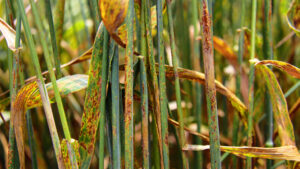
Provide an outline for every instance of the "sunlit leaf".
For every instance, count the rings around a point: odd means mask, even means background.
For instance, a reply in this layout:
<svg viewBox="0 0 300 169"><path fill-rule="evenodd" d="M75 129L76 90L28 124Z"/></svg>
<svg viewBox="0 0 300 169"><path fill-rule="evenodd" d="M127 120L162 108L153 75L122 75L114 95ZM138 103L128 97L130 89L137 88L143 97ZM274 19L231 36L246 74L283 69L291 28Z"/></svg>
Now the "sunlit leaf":
<svg viewBox="0 0 300 169"><path fill-rule="evenodd" d="M298 152L297 148L294 146L286 146L270 148L254 147L249 147L243 146L245 147L231 146L221 146L221 151L226 152L228 152L236 155L240 157L248 157L261 158L277 160L285 160L296 161L300 161L300 155ZM188 151L201 151L205 150L210 149L210 145L186 145L183 149L183 150Z"/></svg>
<svg viewBox="0 0 300 169"><path fill-rule="evenodd" d="M282 61L272 60L264 60L260 61L256 61L256 65L271 65L282 70L283 71L284 71L290 75L296 78L300 79L300 69L295 66L292 65L288 63Z"/></svg>
<svg viewBox="0 0 300 169"><path fill-rule="evenodd" d="M7 43L7 45L11 50L15 52L17 49L15 45L15 40L16 34L15 30L8 25L1 17L0 19L0 30L2 33Z"/></svg>
<svg viewBox="0 0 300 169"><path fill-rule="evenodd" d="M287 22L290 28L299 36L300 36L300 0L293 0L288 11L286 16Z"/></svg>

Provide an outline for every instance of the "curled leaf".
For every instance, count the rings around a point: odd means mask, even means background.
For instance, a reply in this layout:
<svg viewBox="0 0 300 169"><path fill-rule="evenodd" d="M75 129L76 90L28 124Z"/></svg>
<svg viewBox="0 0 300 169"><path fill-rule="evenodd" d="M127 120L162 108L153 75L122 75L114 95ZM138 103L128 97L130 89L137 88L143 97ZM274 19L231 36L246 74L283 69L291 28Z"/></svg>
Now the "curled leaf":
<svg viewBox="0 0 300 169"><path fill-rule="evenodd" d="M216 87L217 91L226 96L230 101L233 107L237 110L238 110L239 114L241 117L245 125L247 125L245 112L246 113L247 112L247 108L240 100L237 96L224 86L219 81L215 80ZM178 75L180 79L184 79L196 81L202 83L200 84L205 84L205 75L202 73L195 71L187 69L182 68L178 68ZM174 77L174 74L173 67L169 66L166 66L166 76L170 77Z"/></svg>
<svg viewBox="0 0 300 169"><path fill-rule="evenodd" d="M290 119L286 101L282 91L273 72L266 66L265 65L257 64L256 66L256 70L264 77L266 85L270 94L272 105L274 116L275 122L276 120L279 135L281 143L281 145L286 146L294 146L295 144L295 139L293 125Z"/></svg>
<svg viewBox="0 0 300 169"><path fill-rule="evenodd" d="M300 0L293 0L287 13L286 18L288 24L291 29L295 32L297 36L300 36Z"/></svg>
<svg viewBox="0 0 300 169"><path fill-rule="evenodd" d="M235 146L221 146L221 151L226 152L228 152L236 155L240 157L247 157L262 158L276 160L285 160L296 161L300 161L300 155L298 152L297 148L294 146L285 146L270 148L257 147L253 147L241 146L243 147ZM210 149L210 145L186 145L183 149L183 150L188 151L201 151L205 150Z"/></svg>
<svg viewBox="0 0 300 169"><path fill-rule="evenodd" d="M14 53L17 49L15 45L15 42L16 34L15 30L8 25L1 17L0 20L0 30L2 33L7 43L8 48L12 50Z"/></svg>
<svg viewBox="0 0 300 169"><path fill-rule="evenodd" d="M101 12L101 16L104 24L106 28L114 40L120 45L124 47L125 47L125 44L120 38L117 34L117 30L124 21L126 17L128 8L129 0L100 0L99 3L99 7Z"/></svg>
<svg viewBox="0 0 300 169"><path fill-rule="evenodd" d="M295 66L292 65L288 63L282 61L272 60L263 60L261 61L255 61L256 63L254 64L259 65L271 65L276 67L277 68L282 69L280 70L284 71L294 77L300 79L300 69Z"/></svg>
<svg viewBox="0 0 300 169"><path fill-rule="evenodd" d="M17 94L15 101L13 104L13 109L11 119L15 128L15 132L18 150L20 161L21 166L25 166L24 143L24 133L23 129L25 129L25 114L26 110L34 107L41 106L42 102L37 83L36 81L35 81L28 84L21 88ZM56 81L60 92L62 96L84 89L87 85L87 75L73 75L71 76L67 76ZM46 86L49 94L49 98L53 100L54 96L53 88L52 87L52 83L48 83ZM25 167L20 167L23 168Z"/></svg>

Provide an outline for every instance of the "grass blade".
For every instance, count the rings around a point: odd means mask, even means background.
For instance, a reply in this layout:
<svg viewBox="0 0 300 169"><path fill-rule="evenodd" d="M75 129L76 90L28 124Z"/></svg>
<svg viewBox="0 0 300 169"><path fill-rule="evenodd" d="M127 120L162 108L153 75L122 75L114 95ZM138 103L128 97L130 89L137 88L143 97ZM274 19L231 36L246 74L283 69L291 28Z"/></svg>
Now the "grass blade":
<svg viewBox="0 0 300 169"><path fill-rule="evenodd" d="M100 134L99 149L99 160L100 158L99 165L99 169L104 168L104 144L105 126L104 127L105 123L106 115L105 117L106 103L106 95L106 91L108 80L108 71L107 73L108 65L107 57L108 59L108 48L109 48L108 44L109 40L109 36L107 31L105 27L103 36L104 36L103 50L102 59L102 77L101 92L100 107L100 119L99 130Z"/></svg>
<svg viewBox="0 0 300 169"><path fill-rule="evenodd" d="M133 168L134 162L134 153L133 126L134 128L133 119L133 54L134 48L133 39L133 35L134 13L134 2L133 0L129 0L127 18L126 17L127 31L127 36L128 42L126 47L125 62L125 110L124 114L125 126L125 167L126 169Z"/></svg>
<svg viewBox="0 0 300 169"><path fill-rule="evenodd" d="M252 141L253 133L253 122L254 102L254 70L254 65L250 63L249 83L249 104L248 123L247 140L247 144L248 146L252 146L252 145L253 139ZM256 18L257 4L257 0L253 0L252 3L252 7L251 26L251 44L250 55L250 59L254 59L255 57L255 45L256 25ZM252 162L251 158L247 158L246 165L247 169L251 169L252 167Z"/></svg>
<svg viewBox="0 0 300 169"><path fill-rule="evenodd" d="M163 156L164 168L167 169L169 168L169 157L168 136L168 124L167 120L168 116L167 107L166 83L165 72L165 61L164 50L163 33L162 6L162 0L157 0L157 25L158 39L157 44L159 63L159 82L160 102L161 122L161 136L162 134L161 140L162 144Z"/></svg>
<svg viewBox="0 0 300 169"><path fill-rule="evenodd" d="M55 98L59 112L59 114L63 128L64 136L65 134L66 139L70 141L71 137L65 113L62 101L57 84L55 74L53 70L53 67L46 41L45 42L46 37L44 33L39 15L34 1L32 0L30 0L30 3L32 7L32 10L35 22L37 26L40 39L44 53L44 57L46 61L47 66L50 76L51 81L53 85L54 92ZM60 71L60 69L56 70L59 71ZM61 66L59 65L58 65L59 67Z"/></svg>
<svg viewBox="0 0 300 169"><path fill-rule="evenodd" d="M58 48L56 37L54 25L53 20L51 5L50 0L45 0L45 4L46 14L49 26L50 32L51 41L53 53L54 55L55 66L56 70L56 74L57 78L60 78L62 75L60 68L60 61L59 57ZM59 1L58 3L60 3Z"/></svg>
<svg viewBox="0 0 300 169"><path fill-rule="evenodd" d="M31 59L33 62L37 76L39 80L39 89L41 93L42 98L45 112L53 143L54 149L55 149L55 153L59 168L63 168L63 164L61 160L61 155L59 143L59 140L56 129L52 111L50 105L48 96L45 87L42 75L41 73L39 61L37 55L35 48L34 42L31 34L29 25L27 20L23 3L21 0L17 0L18 10L21 14L23 25L27 39L27 40L31 54ZM25 161L23 161L24 163L21 162L21 168L22 168L26 167L24 166ZM19 144L21 148L23 146ZM17 132L16 135L18 134ZM21 144L21 139L20 142Z"/></svg>
<svg viewBox="0 0 300 169"><path fill-rule="evenodd" d="M145 67L144 58L140 58L140 75L141 83L140 88L142 96L141 100L141 104L142 122L142 138L143 156L143 167L144 169L148 169L151 167L150 162L149 136L148 128L149 126L148 122L149 122L148 98L147 79Z"/></svg>
<svg viewBox="0 0 300 169"><path fill-rule="evenodd" d="M118 50L115 50L115 56L113 57L112 66L112 84L111 88L112 94L112 141L113 147L112 145L113 153L112 159L113 163L113 168L116 169L121 168L121 156L120 137L120 112L119 107L120 109L119 100L119 65L118 60L119 62L118 54Z"/></svg>
<svg viewBox="0 0 300 169"><path fill-rule="evenodd" d="M220 151L219 130L218 121L217 108L216 93L214 71L214 56L213 51L212 30L212 26L211 15L208 9L210 5L208 5L207 0L202 0L202 9L203 15L202 13L203 38L202 42L203 46L203 56L205 75L206 80L205 82L206 90L206 94L207 108L209 120L210 138L210 142L211 148L210 152L211 156L211 168L221 168Z"/></svg>
<svg viewBox="0 0 300 169"><path fill-rule="evenodd" d="M104 29L104 26L101 24L98 29L98 30L94 44L94 47L92 55L92 59L90 65L88 85L86 92L86 96L84 106L84 113L82 117L82 122L80 132L79 140L80 148L81 168L84 169L89 168L92 156L94 152L94 146L96 139L96 133L98 126L101 113L102 115L105 112L101 112L100 104L101 98L105 96L100 95L103 93L98 89L101 88L102 90L102 66L101 57L103 54Z"/></svg>
<svg viewBox="0 0 300 169"><path fill-rule="evenodd" d="M177 70L178 66L178 63L177 58L178 58L176 50L175 40L173 24L172 11L171 6L171 2L167 0L168 23L169 21L168 25L170 36L171 49L172 57L172 61L174 70L175 82L175 91L176 95L177 111L180 126L179 128L181 149L185 144L186 143L184 130L183 113L181 103L180 84ZM188 160L185 155L186 154L182 154L183 164L183 168L188 168Z"/></svg>

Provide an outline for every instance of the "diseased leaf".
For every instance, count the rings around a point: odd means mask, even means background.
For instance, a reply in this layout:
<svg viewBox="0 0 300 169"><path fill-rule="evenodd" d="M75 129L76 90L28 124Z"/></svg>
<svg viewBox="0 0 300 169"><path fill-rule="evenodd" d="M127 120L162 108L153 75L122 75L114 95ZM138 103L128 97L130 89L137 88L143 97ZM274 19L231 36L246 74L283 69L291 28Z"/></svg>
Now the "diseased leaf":
<svg viewBox="0 0 300 169"><path fill-rule="evenodd" d="M300 36L300 0L293 0L287 13L286 18L288 24L291 29L295 32L297 36Z"/></svg>
<svg viewBox="0 0 300 169"><path fill-rule="evenodd" d="M25 159L24 152L24 137L23 133L24 133L23 129L25 129L25 113L28 109L43 105L42 102L37 83L36 81L35 81L28 84L21 88L17 94L15 101L13 104L13 109L11 117L11 121L12 121L15 128L15 133L17 142L18 150L19 155L20 159ZM62 96L84 89L87 85L87 75L74 75L70 76L67 76L56 81L60 92ZM52 86L52 83L48 83L46 86L49 94L49 98L54 101L54 94Z"/></svg>
<svg viewBox="0 0 300 169"><path fill-rule="evenodd" d="M79 148L79 144L77 140L71 139L71 143L67 141L69 140L63 139L61 143L62 155L63 160L65 168L66 169L78 169L80 165L80 159Z"/></svg>
<svg viewBox="0 0 300 169"><path fill-rule="evenodd" d="M295 146L295 139L293 126L289 115L286 101L282 91L273 72L266 66L265 65L257 64L256 66L256 70L264 77L266 85L270 94L273 110L274 116L275 122L276 120L279 135L282 147L283 146Z"/></svg>
<svg viewBox="0 0 300 169"><path fill-rule="evenodd" d="M300 79L300 69L295 66L292 65L288 63L282 61L272 60L264 60L260 61L255 61L256 63L256 65L271 65L276 67L277 68L282 69L280 70L284 71L294 77Z"/></svg>
<svg viewBox="0 0 300 169"><path fill-rule="evenodd" d="M251 147L243 146L242 147L236 146L221 146L221 151L226 152L228 152L236 155L240 157L247 157L262 158L276 160L285 160L296 161L300 161L300 155L298 152L297 148L294 146L286 146L270 148L255 147ZM205 150L210 149L210 145L186 145L183 149L183 150L188 151L201 151Z"/></svg>
<svg viewBox="0 0 300 169"><path fill-rule="evenodd" d="M25 168L25 149L24 144L25 146L24 139L24 133L23 129L25 129L25 118L26 104L28 99L38 88L37 82L33 82L29 84L20 89L20 90L17 94L15 101L13 104L13 108L11 116L11 123L12 121L14 127L17 145L19 157L21 168Z"/></svg>
<svg viewBox="0 0 300 169"><path fill-rule="evenodd" d="M14 53L17 49L15 45L15 42L16 34L15 30L8 25L1 17L0 19L0 30L2 33L7 43L8 48L11 49Z"/></svg>
<svg viewBox="0 0 300 169"><path fill-rule="evenodd" d="M92 57L89 69L88 85L87 87L84 106L84 112L82 117L82 121L79 138L81 163L81 168L84 169L89 167L94 151L97 130L99 122L100 114L101 86L102 78L101 74L102 66L102 57L103 52L104 30L104 26L105 25L101 24L98 29L95 40L92 55Z"/></svg>
<svg viewBox="0 0 300 169"><path fill-rule="evenodd" d="M224 39L222 39L216 36L213 36L213 44L214 49L218 52L234 67L236 72L242 71L240 72L241 76L241 86L243 86L242 91L242 95L245 103L247 104L248 102L248 84L249 86L248 80L248 76L243 66L240 70L240 67L238 62L238 58L236 54L233 50ZM197 38L200 40L201 38L202 37ZM247 46L247 44L244 45ZM245 35L246 37L246 32ZM246 53L245 51L244 53ZM248 45L249 47L249 44ZM246 49L247 51L247 48Z"/></svg>

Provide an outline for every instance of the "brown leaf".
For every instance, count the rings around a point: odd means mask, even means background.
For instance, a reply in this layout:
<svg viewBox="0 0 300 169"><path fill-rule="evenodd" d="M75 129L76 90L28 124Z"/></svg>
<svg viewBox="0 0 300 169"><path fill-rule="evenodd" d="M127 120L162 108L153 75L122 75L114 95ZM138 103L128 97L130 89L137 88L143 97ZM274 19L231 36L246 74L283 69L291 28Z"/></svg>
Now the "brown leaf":
<svg viewBox="0 0 300 169"><path fill-rule="evenodd" d="M125 44L120 38L117 34L117 30L119 27L124 21L126 17L128 8L129 0L100 0L99 3L99 7L101 12L101 16L104 24L106 28L114 40L120 45L124 47L125 47Z"/></svg>
<svg viewBox="0 0 300 169"><path fill-rule="evenodd" d="M236 155L240 157L247 157L262 158L276 160L285 160L296 161L300 161L300 155L298 152L297 148L294 146L284 146L271 148L257 147L253 147L241 146L243 147L235 146L221 146L221 151L226 152L228 152ZM201 151L205 150L210 149L210 145L186 145L183 149L183 150L188 151Z"/></svg>
<svg viewBox="0 0 300 169"><path fill-rule="evenodd" d="M4 20L0 18L0 30L2 33L7 43L8 48L12 50L14 52L18 49L15 46L15 42L16 34L15 30L8 25Z"/></svg>

